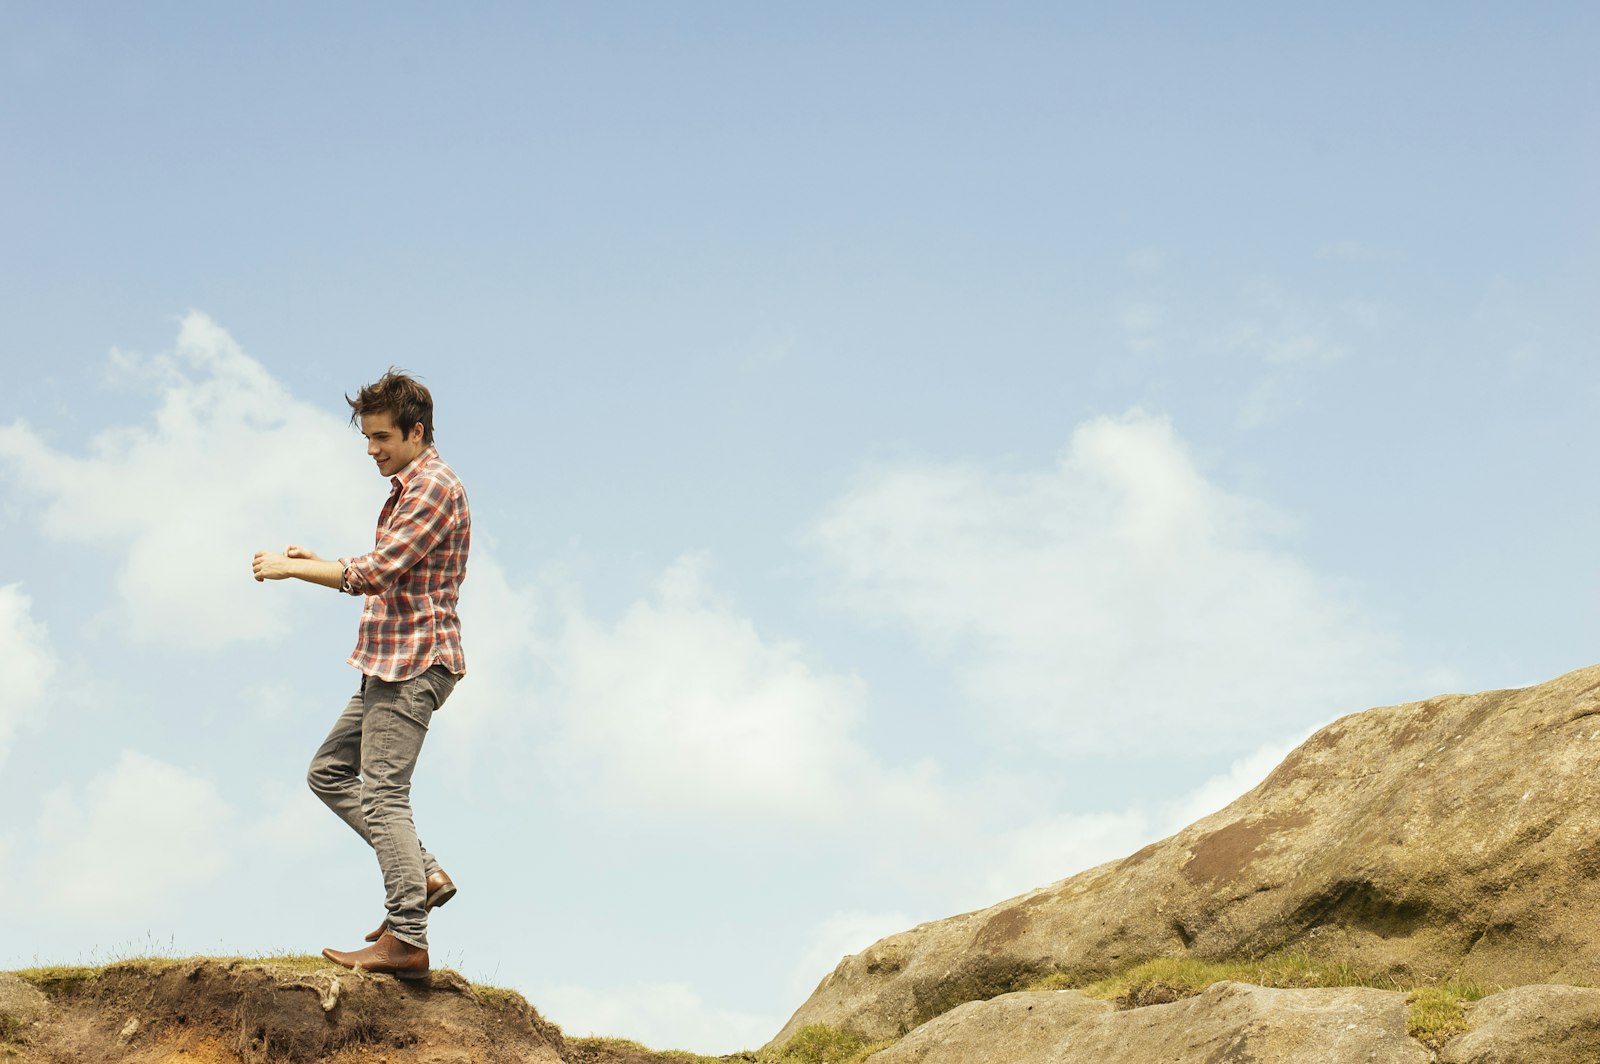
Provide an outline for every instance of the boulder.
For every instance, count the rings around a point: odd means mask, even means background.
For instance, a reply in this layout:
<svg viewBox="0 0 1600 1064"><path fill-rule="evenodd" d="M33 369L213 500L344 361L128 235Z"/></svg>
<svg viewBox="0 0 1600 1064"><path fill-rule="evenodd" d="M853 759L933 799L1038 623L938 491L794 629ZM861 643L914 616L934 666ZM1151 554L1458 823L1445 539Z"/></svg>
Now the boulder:
<svg viewBox="0 0 1600 1064"><path fill-rule="evenodd" d="M1016 993L960 1006L920 1027L896 1045L872 1057L873 1064L1146 1064L1219 1064L1224 1061L1257 1064L1429 1064L1433 1054L1407 1033L1406 994L1362 988L1280 990L1222 981L1198 995L1171 1003L1118 1012L1112 1004L1072 991Z"/></svg>
<svg viewBox="0 0 1600 1064"><path fill-rule="evenodd" d="M0 1047L8 1042L25 1044L31 1041L36 1030L49 1014L50 1008L47 997L31 984L11 973L0 973Z"/></svg>
<svg viewBox="0 0 1600 1064"><path fill-rule="evenodd" d="M1439 1064L1567 1064L1600 1061L1600 990L1558 985L1530 985L1502 991L1467 1007L1466 1016L1470 1031L1447 1042L1439 1056Z"/></svg>
<svg viewBox="0 0 1600 1064"><path fill-rule="evenodd" d="M1014 991L1051 972L1087 979L1158 957L1228 960L1294 951L1414 985L1449 978L1494 985L1600 982L1600 671L1592 666L1535 687L1437 698L1353 714L1322 729L1289 755L1266 780L1227 808L1131 855L980 911L928 923L882 940L836 966L773 1041L780 1045L806 1024L827 1023L874 1039L901 1035L957 1006Z"/></svg>
<svg viewBox="0 0 1600 1064"><path fill-rule="evenodd" d="M900 1042L870 1058L874 1064L1021 1064L1055 1059L1052 1054L1077 1030L1115 1016L1114 1004L1073 991L1010 993L993 999L966 1003L923 1025Z"/></svg>

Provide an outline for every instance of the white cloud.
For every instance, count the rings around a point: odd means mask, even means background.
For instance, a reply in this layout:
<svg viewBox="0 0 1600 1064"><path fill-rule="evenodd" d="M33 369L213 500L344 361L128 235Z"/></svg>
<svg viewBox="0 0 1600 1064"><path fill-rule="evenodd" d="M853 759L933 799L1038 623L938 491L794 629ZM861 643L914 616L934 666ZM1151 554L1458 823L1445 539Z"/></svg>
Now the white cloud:
<svg viewBox="0 0 1600 1064"><path fill-rule="evenodd" d="M1156 837L1149 811L1138 806L1119 812L1057 815L1002 834L999 840L1002 857L988 867L985 881L986 905L1052 883L1083 870L1132 853Z"/></svg>
<svg viewBox="0 0 1600 1064"><path fill-rule="evenodd" d="M1173 833L1225 807L1260 783L1298 746L1323 725L1306 727L1294 740L1269 742L1248 756L1235 760L1226 771L1213 777L1169 807L1165 814L1166 834Z"/></svg>
<svg viewBox="0 0 1600 1064"><path fill-rule="evenodd" d="M847 782L871 775L864 754L849 736L865 705L865 685L856 677L822 672L806 662L798 644L765 639L750 621L713 596L703 577L703 557L686 557L662 574L652 599L636 602L611 626L577 613L571 614L552 661L569 744L602 767L610 787L620 793L648 795L655 804L677 808L829 815L840 810Z"/></svg>
<svg viewBox="0 0 1600 1064"><path fill-rule="evenodd" d="M1165 420L1138 413L1084 423L1055 467L1022 474L999 474L975 465L903 464L877 469L831 507L813 529L813 540L837 576L841 599L869 617L906 626L952 663L973 706L999 735L1009 730L1056 753L1222 751L1257 742L1287 722L1304 722L1398 685L1391 641L1331 583L1270 542L1285 522L1259 503L1227 492L1204 478Z"/></svg>
<svg viewBox="0 0 1600 1064"><path fill-rule="evenodd" d="M683 983L631 983L600 989L558 984L540 987L528 994L547 1018L558 1024L569 1037L599 1036L626 1037L659 1050L686 1049L701 1053L729 1053L762 1045L782 1024L784 1017L769 1017L709 1007L695 990Z"/></svg>
<svg viewBox="0 0 1600 1064"><path fill-rule="evenodd" d="M1105 862L1126 857L1149 843L1165 838L1222 809L1258 785L1293 750L1318 729L1311 726L1292 740L1269 742L1171 802L1137 802L1117 812L1059 814L1039 820L998 836L999 854L989 866L985 887L988 900L974 903L982 906L1058 881Z"/></svg>
<svg viewBox="0 0 1600 1064"><path fill-rule="evenodd" d="M31 721L34 710L43 702L56 667L56 661L44 626L32 618L31 601L18 584L0 585L0 647L4 648L5 665L0 687L4 695L0 700L0 764L5 761L14 733Z"/></svg>
<svg viewBox="0 0 1600 1064"><path fill-rule="evenodd" d="M183 319L173 353L150 358L113 353L118 386L153 388L160 399L152 424L110 427L90 440L86 456L58 451L22 421L0 428L0 471L47 502L39 517L44 533L64 541L98 545L119 559L116 587L120 611L132 638L205 647L284 633L300 598L257 584L250 578L250 558L257 549L280 549L291 540L329 553L363 543L384 488L362 455L362 444L337 413L295 399L211 319L193 311Z"/></svg>
<svg viewBox="0 0 1600 1064"><path fill-rule="evenodd" d="M235 815L210 781L135 751L126 750L112 767L94 776L80 793L65 787L46 793L38 826L38 851L31 873L41 905L109 923L152 909L172 909L192 890L213 878L225 865L226 833Z"/></svg>
<svg viewBox="0 0 1600 1064"><path fill-rule="evenodd" d="M1270 742L1174 801L1137 801L1116 812L1050 814L964 843L965 869L976 875L950 869L947 857L941 859L946 911L976 910L1060 881L1085 870L1130 855L1146 845L1176 833L1202 817L1219 810L1255 786L1311 733L1312 728L1295 740ZM793 968L789 994L802 1001L842 958L915 925L915 919L899 911L878 913L844 912L817 923Z"/></svg>
<svg viewBox="0 0 1600 1064"><path fill-rule="evenodd" d="M864 710L865 690L858 678L812 667L796 644L771 640L707 590L697 561L685 560L663 576L654 598L636 603L615 625L591 619L557 581L542 577L525 586L511 583L481 528L462 601L469 670L442 713L433 748L455 769L471 766L491 742L501 750L523 749L530 735L540 736L538 757L548 760L551 730L565 735L565 750L600 768L609 793L648 797L668 807L810 814L842 809L849 789L871 780L877 798L891 806L915 804L927 772L879 773L848 734ZM118 561L117 605L131 637L208 649L233 641L279 635L316 606L315 592L290 593L249 579L253 550L298 541L331 554L366 541L383 492L343 415L295 398L211 319L193 312L183 320L173 353L149 358L114 353L117 387L155 390L157 407L151 423L108 428L80 456L60 451L23 423L0 427L0 471L45 500L38 521L48 536L100 546ZM265 715L282 711L288 687L267 682L246 699Z"/></svg>
<svg viewBox="0 0 1600 1064"><path fill-rule="evenodd" d="M347 826L329 813L327 808L305 785L293 786L279 779L261 784L254 807L254 822L246 833L248 837L274 848L298 861L347 846L352 837Z"/></svg>
<svg viewBox="0 0 1600 1064"><path fill-rule="evenodd" d="M549 692L548 670L551 657L549 626L550 603L561 593L543 579L530 586L513 586L492 550L486 533L476 530L468 578L462 587L460 608L468 674L456 686L430 731L429 744L455 771L476 772L476 760L487 746L513 747L532 734L541 741L556 722Z"/></svg>

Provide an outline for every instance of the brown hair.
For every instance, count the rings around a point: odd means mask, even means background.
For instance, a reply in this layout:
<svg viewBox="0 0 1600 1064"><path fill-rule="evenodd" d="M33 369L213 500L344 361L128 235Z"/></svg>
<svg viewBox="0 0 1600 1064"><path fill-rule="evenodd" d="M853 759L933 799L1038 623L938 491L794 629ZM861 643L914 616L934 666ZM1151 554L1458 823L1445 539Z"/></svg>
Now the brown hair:
<svg viewBox="0 0 1600 1064"><path fill-rule="evenodd" d="M352 410L351 423L355 424L361 416L389 412L398 429L404 436L409 437L413 426L420 423L423 427L424 443L431 445L433 441L433 406L430 392L425 386L407 374L392 367L376 382L362 387L355 398L345 397Z"/></svg>

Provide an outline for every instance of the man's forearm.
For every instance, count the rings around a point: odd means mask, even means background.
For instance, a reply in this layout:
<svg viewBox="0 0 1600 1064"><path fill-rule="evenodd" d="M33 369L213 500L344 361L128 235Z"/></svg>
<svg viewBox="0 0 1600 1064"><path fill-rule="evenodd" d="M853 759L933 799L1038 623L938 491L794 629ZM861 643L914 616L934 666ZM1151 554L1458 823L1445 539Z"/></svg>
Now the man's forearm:
<svg viewBox="0 0 1600 1064"><path fill-rule="evenodd" d="M288 553L260 551L255 554L252 563L253 576L258 582L275 581L294 578L342 591L344 565L336 560L325 560L302 548L291 546Z"/></svg>
<svg viewBox="0 0 1600 1064"><path fill-rule="evenodd" d="M285 560L288 576L337 590L341 588L344 566L336 560L290 558Z"/></svg>

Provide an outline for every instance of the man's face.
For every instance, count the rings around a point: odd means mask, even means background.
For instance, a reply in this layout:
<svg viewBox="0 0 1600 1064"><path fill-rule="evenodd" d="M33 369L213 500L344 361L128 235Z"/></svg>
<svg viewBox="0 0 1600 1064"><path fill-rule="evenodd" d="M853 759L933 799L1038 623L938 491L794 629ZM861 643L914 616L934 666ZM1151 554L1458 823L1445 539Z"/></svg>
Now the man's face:
<svg viewBox="0 0 1600 1064"><path fill-rule="evenodd" d="M375 461L379 472L386 477L392 477L412 462L426 447L423 427L420 423L413 425L409 436L400 433L390 412L361 415L361 431L368 441L367 452Z"/></svg>

